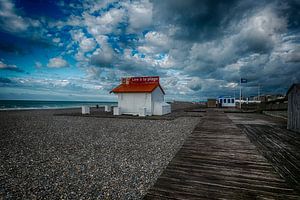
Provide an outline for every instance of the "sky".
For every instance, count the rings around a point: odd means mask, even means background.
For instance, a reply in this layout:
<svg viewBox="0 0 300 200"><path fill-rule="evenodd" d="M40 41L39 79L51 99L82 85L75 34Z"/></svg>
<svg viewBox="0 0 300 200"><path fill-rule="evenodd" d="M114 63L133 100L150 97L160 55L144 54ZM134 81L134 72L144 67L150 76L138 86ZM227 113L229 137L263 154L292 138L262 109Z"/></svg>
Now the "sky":
<svg viewBox="0 0 300 200"><path fill-rule="evenodd" d="M283 1L245 0L234 1L200 0L124 0L120 1L108 0L97 1L77 0L0 0L0 99L65 100L109 101L117 98L108 92L120 83L120 78L131 76L160 76L160 82L166 93L166 100L200 101L225 95L239 97L239 87L240 77L248 80L242 84L244 96L254 96L258 94L285 94L291 84L300 82L300 0Z"/></svg>

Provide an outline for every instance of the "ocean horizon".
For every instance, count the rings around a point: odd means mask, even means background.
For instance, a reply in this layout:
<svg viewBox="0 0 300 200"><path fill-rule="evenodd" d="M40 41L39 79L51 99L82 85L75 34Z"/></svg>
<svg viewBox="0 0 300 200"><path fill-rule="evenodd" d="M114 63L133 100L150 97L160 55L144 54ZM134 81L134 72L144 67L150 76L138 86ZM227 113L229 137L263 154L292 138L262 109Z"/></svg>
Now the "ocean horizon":
<svg viewBox="0 0 300 200"><path fill-rule="evenodd" d="M113 105L111 106L117 105L117 101L60 101L40 100L0 100L0 110L24 110L33 109L53 109L74 108L78 108L82 106L87 106L96 107L96 105L100 106L109 105Z"/></svg>

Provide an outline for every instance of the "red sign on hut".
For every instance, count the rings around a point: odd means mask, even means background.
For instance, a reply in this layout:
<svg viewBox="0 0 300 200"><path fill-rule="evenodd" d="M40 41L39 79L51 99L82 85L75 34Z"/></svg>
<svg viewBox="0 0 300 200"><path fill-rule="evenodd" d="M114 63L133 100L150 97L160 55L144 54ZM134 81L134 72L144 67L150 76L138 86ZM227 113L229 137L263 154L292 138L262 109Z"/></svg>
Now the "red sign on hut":
<svg viewBox="0 0 300 200"><path fill-rule="evenodd" d="M159 76L152 76L150 77L136 77L122 78L122 84L148 84L159 83Z"/></svg>

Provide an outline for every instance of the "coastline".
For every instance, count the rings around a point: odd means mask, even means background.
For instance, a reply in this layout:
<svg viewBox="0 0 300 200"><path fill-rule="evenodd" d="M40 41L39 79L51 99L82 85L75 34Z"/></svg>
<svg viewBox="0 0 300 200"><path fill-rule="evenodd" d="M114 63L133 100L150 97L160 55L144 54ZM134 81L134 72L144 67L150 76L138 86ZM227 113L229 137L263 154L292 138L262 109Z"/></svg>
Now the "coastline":
<svg viewBox="0 0 300 200"><path fill-rule="evenodd" d="M28 111L33 110L31 111L38 110L62 110L77 109L81 109L81 106L71 106L69 107L39 107L23 108L8 108L0 109L0 113L2 111ZM104 108L105 105L99 105L99 108ZM91 108L96 108L96 106L88 106Z"/></svg>
<svg viewBox="0 0 300 200"><path fill-rule="evenodd" d="M105 105L117 105L117 102L111 101L59 101L53 101L33 100L0 100L0 111L3 110L36 110L43 109L41 110L48 109L66 109L79 108L82 106L86 106L95 107L98 105L99 107L103 107Z"/></svg>

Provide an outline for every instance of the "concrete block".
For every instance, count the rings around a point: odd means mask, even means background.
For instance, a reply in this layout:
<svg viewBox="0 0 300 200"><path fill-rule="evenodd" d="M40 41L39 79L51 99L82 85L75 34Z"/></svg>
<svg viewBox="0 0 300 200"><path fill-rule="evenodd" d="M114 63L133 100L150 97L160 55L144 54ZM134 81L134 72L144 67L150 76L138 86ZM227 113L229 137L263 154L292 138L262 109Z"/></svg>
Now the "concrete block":
<svg viewBox="0 0 300 200"><path fill-rule="evenodd" d="M113 115L121 115L122 113L121 112L121 108L119 107L114 107L113 110Z"/></svg>
<svg viewBox="0 0 300 200"><path fill-rule="evenodd" d="M111 112L111 106L107 105L105 105L105 112Z"/></svg>
<svg viewBox="0 0 300 200"><path fill-rule="evenodd" d="M90 114L90 107L88 106L82 106L82 114Z"/></svg>

